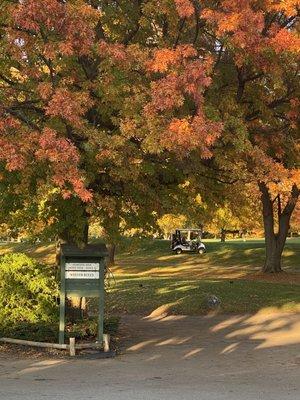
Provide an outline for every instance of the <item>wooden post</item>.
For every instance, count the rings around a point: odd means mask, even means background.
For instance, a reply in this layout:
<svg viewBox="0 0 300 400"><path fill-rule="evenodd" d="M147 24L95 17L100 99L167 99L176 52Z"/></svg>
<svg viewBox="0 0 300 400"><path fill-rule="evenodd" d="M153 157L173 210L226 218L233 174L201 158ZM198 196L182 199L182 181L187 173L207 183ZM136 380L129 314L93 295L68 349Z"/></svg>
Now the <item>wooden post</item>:
<svg viewBox="0 0 300 400"><path fill-rule="evenodd" d="M72 337L69 339L70 349L69 347L70 352L70 356L72 357L76 355L75 344L75 339L76 338Z"/></svg>
<svg viewBox="0 0 300 400"><path fill-rule="evenodd" d="M98 327L98 341L100 344L103 343L104 315L104 263L105 263L104 259L101 259L99 265L99 306Z"/></svg>
<svg viewBox="0 0 300 400"><path fill-rule="evenodd" d="M66 299L65 286L65 258L61 255L60 264L61 279L60 296L60 310L59 331L59 344L63 344L64 343L65 323L65 303Z"/></svg>
<svg viewBox="0 0 300 400"><path fill-rule="evenodd" d="M103 344L104 352L109 352L110 350L110 335L108 334L104 334L103 337Z"/></svg>

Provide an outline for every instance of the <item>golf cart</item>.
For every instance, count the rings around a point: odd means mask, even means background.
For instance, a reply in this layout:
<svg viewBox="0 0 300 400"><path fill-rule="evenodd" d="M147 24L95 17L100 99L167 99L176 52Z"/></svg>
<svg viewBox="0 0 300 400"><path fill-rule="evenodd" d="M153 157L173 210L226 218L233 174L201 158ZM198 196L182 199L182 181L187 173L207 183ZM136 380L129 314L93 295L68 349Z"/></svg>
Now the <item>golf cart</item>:
<svg viewBox="0 0 300 400"><path fill-rule="evenodd" d="M204 244L203 244L201 240L202 234L202 229L177 229L173 235L172 233L171 246L171 250L177 254L180 254L184 252L195 252L199 254L202 254L206 252L206 248Z"/></svg>

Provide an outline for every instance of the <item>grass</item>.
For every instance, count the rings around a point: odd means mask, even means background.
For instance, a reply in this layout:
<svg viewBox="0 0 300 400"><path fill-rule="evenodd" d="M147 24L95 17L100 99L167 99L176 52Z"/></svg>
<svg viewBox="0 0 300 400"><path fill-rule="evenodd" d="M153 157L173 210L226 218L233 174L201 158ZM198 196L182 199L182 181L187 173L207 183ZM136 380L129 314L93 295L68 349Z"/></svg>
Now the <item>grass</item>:
<svg viewBox="0 0 300 400"><path fill-rule="evenodd" d="M265 282L240 280L233 281L227 280L201 280L189 279L189 280L169 278L142 278L133 277L126 279L116 278L116 285L112 288L108 294L108 301L109 307L112 313L131 313L150 315L154 316L166 313L169 314L186 314L190 315L205 314L209 311L206 300L209 295L215 295L221 300L221 311L225 313L240 313L255 312L263 308L268 309L278 309L286 311L300 311L300 288L298 285L282 284L274 284Z"/></svg>
<svg viewBox="0 0 300 400"><path fill-rule="evenodd" d="M193 254L173 255L169 248L169 242L156 240L150 241L145 240L138 243L128 243L118 257L113 272L115 281L108 294L108 305L114 313L134 313L158 315L162 313L185 314L195 315L208 313L207 297L214 294L221 300L221 311L225 313L234 313L255 312L262 309L278 309L288 311L300 311L300 238L288 240L284 253L283 260L285 272L278 277L270 276L264 276L260 271L264 258L264 241L260 239L244 241L238 240L233 240L223 243L212 240L206 240L207 252L204 256Z"/></svg>
<svg viewBox="0 0 300 400"><path fill-rule="evenodd" d="M227 313L234 313L255 312L262 309L269 310L270 308L288 311L300 311L300 238L288 239L283 257L284 273L274 276L265 276L259 272L264 261L264 243L262 239L255 239L244 242L240 240L230 240L224 244L213 240L206 240L207 252L204 256L193 254L173 255L170 251L168 241L158 240L124 240L117 256L116 265L113 269L114 279L109 280L111 285L108 291L106 304L110 314L134 313L148 315L159 315L163 313L188 314L194 315L207 313L208 309L206 300L208 295L215 295L221 300L221 311ZM53 244L32 245L20 243L0 245L0 254L12 251L22 251L44 262L55 263L55 250Z"/></svg>
<svg viewBox="0 0 300 400"><path fill-rule="evenodd" d="M191 253L184 254L179 256L172 254L169 248L169 242L156 240L150 241L142 241L140 245L123 251L117 259L117 266L113 271L118 275L127 275L137 274L140 276L167 276L190 277L191 275L203 278L211 277L216 278L241 278L260 270L263 264L265 251L263 238L249 241L233 240L224 243L214 240L209 240L205 241L207 248L207 253L202 256ZM290 272L300 272L300 238L288 239L283 256L283 263L285 271Z"/></svg>

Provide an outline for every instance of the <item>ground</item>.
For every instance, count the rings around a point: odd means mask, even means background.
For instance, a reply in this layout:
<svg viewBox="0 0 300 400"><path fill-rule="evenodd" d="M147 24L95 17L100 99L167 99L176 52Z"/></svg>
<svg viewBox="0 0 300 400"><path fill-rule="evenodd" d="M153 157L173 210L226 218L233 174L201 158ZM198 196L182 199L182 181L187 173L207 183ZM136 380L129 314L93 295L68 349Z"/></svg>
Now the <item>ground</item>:
<svg viewBox="0 0 300 400"><path fill-rule="evenodd" d="M264 239L238 240L230 240L224 244L219 241L209 240L205 241L207 251L206 255L191 254L175 255L171 253L168 241L158 240L125 240L119 248L115 266L112 268L107 297L108 311L112 314L140 314L144 315L177 314L199 315L207 313L206 298L210 295L216 295L221 301L220 312L233 313L256 312L264 308L267 312L276 310L285 311L300 311L300 238L288 239L283 258L284 273L279 274L267 275L259 273L264 259ZM22 251L35 257L44 262L55 263L55 249L54 244L43 244L33 245L21 243L0 245L0 254L9 251Z"/></svg>
<svg viewBox="0 0 300 400"><path fill-rule="evenodd" d="M124 335L122 355L110 360L37 359L27 358L12 359L4 354L0 355L0 398L7 400L38 400L42 398L56 400L63 398L67 400L96 399L102 398L108 400L157 400L175 400L179 399L198 400L280 400L285 399L298 400L300 393L299 371L300 363L300 321L299 314L283 313L270 314L258 313L254 315L216 316L211 317L187 316L171 316L163 318L145 318L138 316L123 316L121 330Z"/></svg>
<svg viewBox="0 0 300 400"><path fill-rule="evenodd" d="M264 243L262 239L244 241L231 240L224 244L217 241L206 241L207 251L206 255L191 254L175 255L170 252L168 241L145 241L143 245L137 243L136 248L125 250L118 256L116 266L112 269L114 278L111 289L108 295L108 300L113 312L130 314L139 313L144 315L171 314L182 314L195 315L207 313L206 297L210 295L216 295L221 301L220 312L233 313L255 312L263 308L268 311L276 309L288 311L300 311L300 239L289 239L284 254L283 260L285 271L277 277L261 274L260 269L263 264L264 256Z"/></svg>
<svg viewBox="0 0 300 400"><path fill-rule="evenodd" d="M285 272L277 276L267 277L259 273L263 260L263 240L245 242L229 241L226 245L216 242L207 242L208 252L204 257L194 254L176 256L171 254L166 241L147 241L129 242L119 251L107 294L108 311L113 314L121 314L121 354L114 359L71 359L67 357L46 357L42 355L0 351L0 398L7 400L67 399L72 400L90 399L123 400L158 399L165 400L265 400L300 399L299 367L300 363L300 311L300 239L288 240L284 255ZM54 263L54 245L5 244L1 246L0 252L23 251L45 262ZM221 301L221 308L213 311L207 309L205 299L208 294L217 295Z"/></svg>

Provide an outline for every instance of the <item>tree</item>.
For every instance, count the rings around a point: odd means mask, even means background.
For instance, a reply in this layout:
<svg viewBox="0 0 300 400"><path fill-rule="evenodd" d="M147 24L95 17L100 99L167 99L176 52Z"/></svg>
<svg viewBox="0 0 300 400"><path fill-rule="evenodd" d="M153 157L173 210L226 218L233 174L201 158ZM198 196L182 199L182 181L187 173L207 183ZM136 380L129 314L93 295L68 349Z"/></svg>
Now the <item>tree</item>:
<svg viewBox="0 0 300 400"><path fill-rule="evenodd" d="M246 174L245 179L257 182L261 195L266 243L266 259L263 272L281 272L281 257L288 232L290 219L299 197L299 131L298 118L299 106L297 98L299 97L299 57L300 43L297 20L299 9L296 1L284 2L259 2L251 1L233 2L223 1L218 9L214 8L205 10L205 16L212 26L212 31L220 41L219 60L218 72L223 76L227 100L234 109L239 119L238 126L243 128L247 135L244 146L236 148L243 161ZM275 232L274 202L278 203L278 230ZM230 119L226 118L225 127L233 129L232 114ZM228 73L235 74L236 81L228 81ZM215 88L220 89L218 80ZM228 113L228 106L223 110Z"/></svg>
<svg viewBox="0 0 300 400"><path fill-rule="evenodd" d="M276 236L270 212L264 212L267 254L265 271L277 271L290 217L299 194L299 71L298 1L294 0L225 0L219 1L163 0L158 8L157 1L92 1L25 0L19 3L3 1L1 18L1 71L0 80L1 120L0 127L2 148L0 157L7 170L19 172L35 181L37 189L44 185L57 190L59 196L66 199L74 198L81 209L83 228L91 214L98 213L104 221L123 216L130 224L133 215L137 221L145 216L146 207L152 211L161 208L170 192L186 181L194 182L200 193L205 192L204 182L211 181L214 195L220 193L220 186L237 182L257 183L263 197L267 198L266 189L270 194L289 188L288 207L283 213L281 231ZM264 208L271 204L265 201Z"/></svg>
<svg viewBox="0 0 300 400"><path fill-rule="evenodd" d="M158 129L164 129L168 147L189 156L197 150L208 159L203 164L212 178L233 184L237 181L248 183L256 182L261 193L266 242L266 260L263 268L264 272L277 272L281 270L281 257L289 226L289 222L299 196L299 27L298 20L300 4L296 1L278 1L232 0L197 2L187 0L175 2L180 20L174 48L154 50L149 69L159 75L152 87L152 98L147 109L151 123L155 113L160 124ZM281 207L279 230L275 232L272 200L284 197L286 201L285 207ZM210 120L222 121L222 128ZM213 144L211 148L202 149L209 142Z"/></svg>
<svg viewBox="0 0 300 400"><path fill-rule="evenodd" d="M187 218L185 215L181 215L165 214L157 221L158 225L164 234L164 239L169 239L171 234L175 229L186 228Z"/></svg>
<svg viewBox="0 0 300 400"><path fill-rule="evenodd" d="M115 241L120 221L125 219L129 225L151 223L154 218L147 210L160 209L161 200L167 192L178 185L178 172L169 170L171 156L151 150L156 144L143 129L137 136L131 124L130 116L138 114L148 85L144 72L145 52L132 42L136 27L134 18L139 15L141 4L129 4L125 2L77 1L62 1L27 0L20 3L5 0L1 6L1 38L0 111L0 159L7 175L17 174L23 186L22 194L31 186L31 196L19 203L19 221L43 221L43 233L58 233L63 240L83 244L87 242L88 221L90 214L98 217L111 241ZM154 31L146 32L152 26L149 21L140 40L144 45ZM18 185L14 185L14 195L18 198Z"/></svg>

